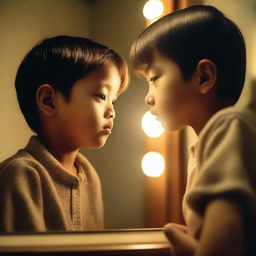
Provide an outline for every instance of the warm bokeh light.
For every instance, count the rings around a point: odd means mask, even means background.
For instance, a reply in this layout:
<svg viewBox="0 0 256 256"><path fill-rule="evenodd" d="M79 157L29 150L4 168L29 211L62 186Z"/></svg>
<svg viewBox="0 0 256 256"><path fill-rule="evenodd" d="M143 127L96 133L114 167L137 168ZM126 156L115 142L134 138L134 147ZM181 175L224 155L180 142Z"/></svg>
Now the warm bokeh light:
<svg viewBox="0 0 256 256"><path fill-rule="evenodd" d="M148 111L143 115L141 123L142 127L142 128L148 137L155 138L160 136L164 131L164 129L161 124L158 120L155 119L157 118Z"/></svg>
<svg viewBox="0 0 256 256"><path fill-rule="evenodd" d="M254 33L252 41L253 41L251 52L252 52L251 57L251 63L252 63L251 67L252 73L252 77L255 84L256 78L256 64L254 60L256 59L256 33Z"/></svg>
<svg viewBox="0 0 256 256"><path fill-rule="evenodd" d="M163 173L165 168L165 164L163 156L160 153L156 152L147 152L143 157L141 164L144 174L150 177L159 177Z"/></svg>
<svg viewBox="0 0 256 256"><path fill-rule="evenodd" d="M146 2L143 8L143 14L145 18L149 20L153 20L157 18L163 13L164 9L164 8L163 4L161 0L150 0Z"/></svg>

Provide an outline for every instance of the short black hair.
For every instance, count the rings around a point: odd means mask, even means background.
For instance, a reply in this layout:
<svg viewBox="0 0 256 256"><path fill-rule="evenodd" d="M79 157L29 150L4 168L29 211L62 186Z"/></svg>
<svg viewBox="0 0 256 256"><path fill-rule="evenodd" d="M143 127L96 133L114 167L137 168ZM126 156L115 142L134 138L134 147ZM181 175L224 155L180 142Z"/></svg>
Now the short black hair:
<svg viewBox="0 0 256 256"><path fill-rule="evenodd" d="M172 59L177 62L181 69L183 77L186 80L190 78L195 70L196 66L201 59L208 59L214 62L217 68L218 75L217 78L217 89L218 97L232 99L233 103L236 103L240 95L244 85L246 69L246 49L244 40L240 31L234 22L229 19L221 12L213 6L195 5L169 14L161 18L143 31L132 45L130 53L130 57L133 67L137 73L144 73L146 68L152 64L154 50L156 50L161 54Z"/></svg>
<svg viewBox="0 0 256 256"><path fill-rule="evenodd" d="M116 66L120 74L121 82L119 94L123 92L127 87L128 81L127 66L123 59L112 49L86 38L66 36L67 35L63 35L45 39L30 50L21 63L17 71L15 83L18 101L22 112L29 126L33 131L37 131L40 127L40 120L36 100L36 92L40 85L45 84L49 84L63 95L68 102L71 90L75 82L84 77L90 72L99 68L110 62Z"/></svg>

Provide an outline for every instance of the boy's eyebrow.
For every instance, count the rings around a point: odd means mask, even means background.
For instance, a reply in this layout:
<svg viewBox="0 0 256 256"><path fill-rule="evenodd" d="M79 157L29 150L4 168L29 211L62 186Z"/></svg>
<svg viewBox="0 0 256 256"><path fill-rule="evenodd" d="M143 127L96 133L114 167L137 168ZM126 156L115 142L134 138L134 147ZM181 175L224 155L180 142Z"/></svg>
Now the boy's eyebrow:
<svg viewBox="0 0 256 256"><path fill-rule="evenodd" d="M152 65L148 67L148 69L144 72L148 77L150 73L153 72L160 72L160 70L157 66L152 64Z"/></svg>
<svg viewBox="0 0 256 256"><path fill-rule="evenodd" d="M97 88L103 88L106 87L109 91L111 88L111 87L108 83L102 82L100 82L97 86Z"/></svg>
<svg viewBox="0 0 256 256"><path fill-rule="evenodd" d="M108 91L111 91L113 89L111 85L107 83L102 82L100 83L96 86L96 90L97 89L107 88Z"/></svg>

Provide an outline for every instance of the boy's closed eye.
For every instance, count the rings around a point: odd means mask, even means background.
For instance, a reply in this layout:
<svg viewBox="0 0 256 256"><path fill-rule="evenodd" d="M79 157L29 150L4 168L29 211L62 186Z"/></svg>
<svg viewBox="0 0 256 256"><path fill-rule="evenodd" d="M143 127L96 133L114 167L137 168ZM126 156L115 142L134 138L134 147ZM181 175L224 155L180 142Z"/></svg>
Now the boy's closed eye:
<svg viewBox="0 0 256 256"><path fill-rule="evenodd" d="M152 76L151 78L150 76L149 82L154 84L157 80L159 77L160 76Z"/></svg>

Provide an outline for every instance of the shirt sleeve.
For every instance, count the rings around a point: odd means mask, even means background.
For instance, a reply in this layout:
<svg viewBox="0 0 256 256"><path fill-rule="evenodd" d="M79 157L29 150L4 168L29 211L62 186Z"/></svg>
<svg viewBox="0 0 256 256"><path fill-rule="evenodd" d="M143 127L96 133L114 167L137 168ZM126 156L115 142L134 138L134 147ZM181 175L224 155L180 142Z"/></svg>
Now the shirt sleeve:
<svg viewBox="0 0 256 256"><path fill-rule="evenodd" d="M198 148L198 168L197 179L194 184L195 184L188 194L187 201L191 208L196 211L199 215L203 216L207 203L210 199L218 197L230 196L242 204L247 211L255 210L255 179L256 175L255 170L256 163L255 156L256 148L255 127L254 129L245 121L235 117L225 120L220 120L201 138L201 142Z"/></svg>
<svg viewBox="0 0 256 256"><path fill-rule="evenodd" d="M0 175L0 232L33 231L45 231L46 229L43 216L43 204L40 178L38 174L30 164L18 161L13 161L2 169Z"/></svg>

